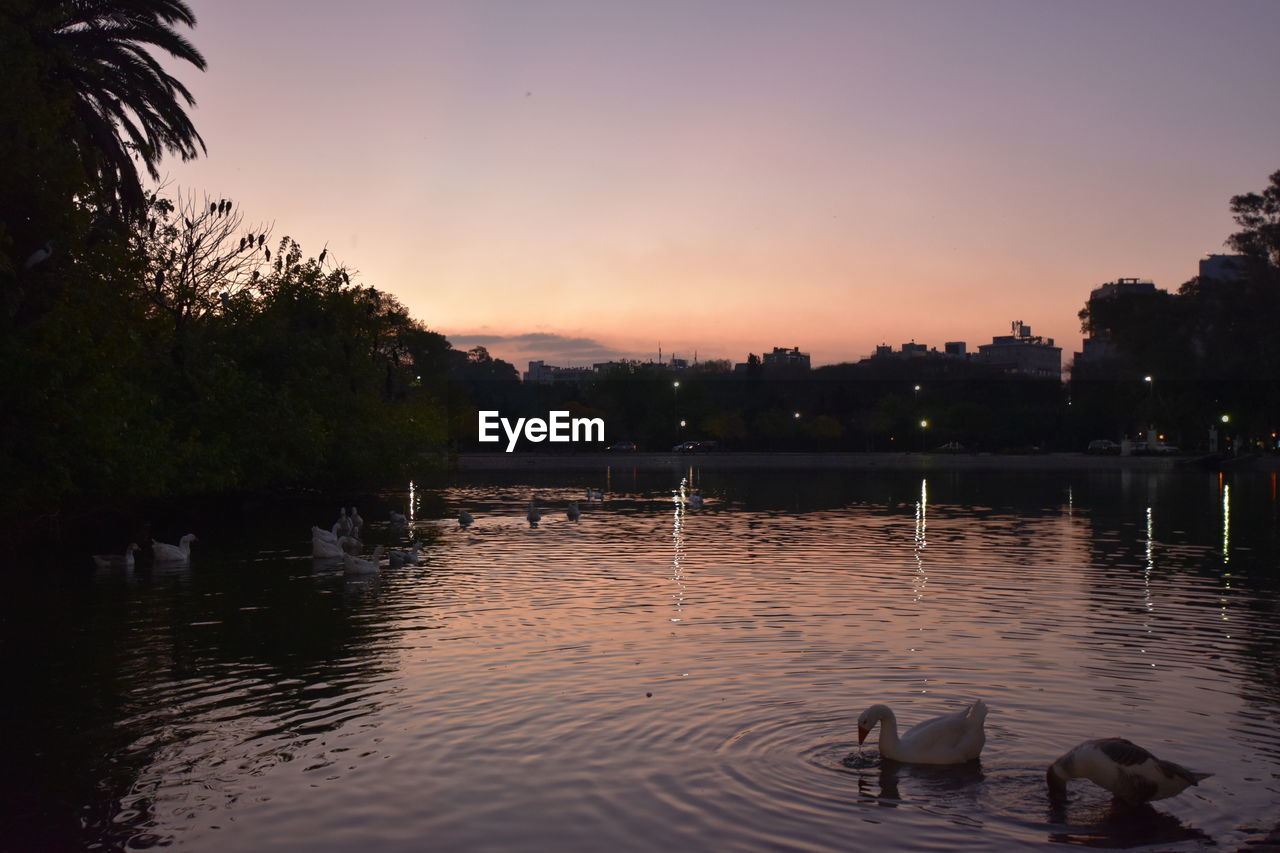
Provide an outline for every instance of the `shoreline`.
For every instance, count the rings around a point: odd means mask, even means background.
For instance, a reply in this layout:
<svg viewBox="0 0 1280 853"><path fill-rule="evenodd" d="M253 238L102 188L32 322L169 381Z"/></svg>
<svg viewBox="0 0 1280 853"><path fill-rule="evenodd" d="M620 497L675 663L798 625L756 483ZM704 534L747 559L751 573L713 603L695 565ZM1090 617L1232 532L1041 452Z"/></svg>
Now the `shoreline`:
<svg viewBox="0 0 1280 853"><path fill-rule="evenodd" d="M1078 453L1051 453L1019 455L979 453L932 454L920 453L711 452L694 454L604 451L584 453L463 453L456 456L452 469L460 472L475 471L582 469L613 466L647 469L678 468L694 465L704 468L729 469L802 469L833 468L863 470L941 471L950 470L1048 471L1052 470L1165 472L1181 470L1280 471L1280 457L1273 456L1220 460L1209 457L1170 456L1109 456Z"/></svg>

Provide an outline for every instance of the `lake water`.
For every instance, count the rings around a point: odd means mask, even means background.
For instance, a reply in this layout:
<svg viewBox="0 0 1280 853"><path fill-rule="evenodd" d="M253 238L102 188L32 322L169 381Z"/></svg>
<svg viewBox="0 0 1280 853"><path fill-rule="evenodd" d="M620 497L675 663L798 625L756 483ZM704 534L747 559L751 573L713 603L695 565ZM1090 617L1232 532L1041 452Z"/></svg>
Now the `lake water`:
<svg viewBox="0 0 1280 853"><path fill-rule="evenodd" d="M189 569L81 574L11 587L0 612L10 688L4 701L5 786L0 845L15 850L172 847L263 851L981 850L1073 845L1233 850L1272 831L1280 819L1280 511L1275 474L957 472L931 476L877 471L735 472L689 468L480 475L413 489L414 528L426 543L421 564L356 579L309 557L309 524L331 525L336 507L292 507L206 524ZM1104 791L1077 780L1065 811L1050 810L1043 785L1047 763L1081 740L1115 734L1212 777L1177 797L1135 810L1113 810ZM904 767L881 761L872 736L859 752L855 717L872 702L889 703L905 726L982 697L991 708L981 761L957 768ZM367 545L406 541L385 519L408 506L408 485L363 502ZM678 503L679 490L700 487L707 500L698 510ZM524 521L531 495L547 512L537 530ZM477 517L466 532L451 520L462 507ZM608 489L603 503L585 502L587 485ZM562 508L581 499L582 520L570 523ZM189 531L158 529L165 542Z"/></svg>

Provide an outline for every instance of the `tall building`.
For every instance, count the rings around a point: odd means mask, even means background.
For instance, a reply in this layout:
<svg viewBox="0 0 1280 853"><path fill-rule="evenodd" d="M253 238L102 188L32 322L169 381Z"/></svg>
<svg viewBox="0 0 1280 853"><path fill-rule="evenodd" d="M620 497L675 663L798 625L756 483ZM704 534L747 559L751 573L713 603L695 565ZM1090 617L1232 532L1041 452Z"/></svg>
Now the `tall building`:
<svg viewBox="0 0 1280 853"><path fill-rule="evenodd" d="M1204 280L1234 281L1244 276L1246 256L1236 255L1210 254L1199 261L1199 277Z"/></svg>
<svg viewBox="0 0 1280 853"><path fill-rule="evenodd" d="M1055 346L1052 338L1046 338L1032 334L1031 327L1019 320L1011 322L1011 335L993 337L992 343L979 345L979 359L1008 373L1032 377L1061 379L1061 347Z"/></svg>
<svg viewBox="0 0 1280 853"><path fill-rule="evenodd" d="M1130 296L1155 294L1157 289L1153 281L1134 277L1126 278L1122 277L1112 282L1107 282L1091 291L1088 303ZM1096 335L1082 340L1082 350L1074 355L1073 366L1100 365L1117 356L1113 342L1104 335Z"/></svg>
<svg viewBox="0 0 1280 853"><path fill-rule="evenodd" d="M1152 280L1122 277L1113 282L1106 283L1096 288L1091 292L1089 301L1101 299L1109 299L1124 295L1145 294L1153 293L1157 290Z"/></svg>

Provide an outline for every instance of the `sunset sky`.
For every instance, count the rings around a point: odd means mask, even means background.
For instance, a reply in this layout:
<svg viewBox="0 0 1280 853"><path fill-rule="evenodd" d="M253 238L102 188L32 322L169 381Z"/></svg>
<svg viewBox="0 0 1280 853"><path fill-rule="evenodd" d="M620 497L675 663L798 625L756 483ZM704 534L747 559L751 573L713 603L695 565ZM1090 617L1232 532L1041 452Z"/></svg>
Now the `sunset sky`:
<svg viewBox="0 0 1280 853"><path fill-rule="evenodd" d="M205 74L174 66L198 100L193 117L209 148L201 161L162 163L170 188L235 199L248 223L271 222L314 255L323 247L462 349L480 343L523 369L531 357L562 364L667 354L739 360L774 346L801 346L818 364L859 359L880 343L967 341L974 349L1019 319L1063 346L1065 360L1080 346L1078 312L1092 287L1120 276L1139 276L1175 290L1230 233L1229 196L1261 189L1280 164L1279 2L1254 2L978 2L482 0L446 2L191 0L199 22L191 38L210 63Z"/></svg>

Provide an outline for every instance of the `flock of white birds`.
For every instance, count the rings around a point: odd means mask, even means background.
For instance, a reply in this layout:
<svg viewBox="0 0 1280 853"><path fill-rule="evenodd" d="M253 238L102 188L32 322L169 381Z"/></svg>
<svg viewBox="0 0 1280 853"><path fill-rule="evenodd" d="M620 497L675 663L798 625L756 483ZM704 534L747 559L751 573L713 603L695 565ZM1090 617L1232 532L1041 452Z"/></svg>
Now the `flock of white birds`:
<svg viewBox="0 0 1280 853"><path fill-rule="evenodd" d="M1083 741L1051 763L1045 775L1051 802L1064 802L1067 782L1082 777L1112 793L1118 803L1134 805L1175 796L1213 774L1195 772L1175 763L1159 759L1143 748L1121 737ZM936 765L962 764L977 759L984 748L987 707L980 699L960 711L922 721L900 735L894 711L884 704L872 705L858 717L858 746L878 725L880 758L907 764ZM342 508L329 531L312 525L312 558L341 563L345 574L370 575L380 572L385 551L390 569L418 565L421 545L415 537L407 549L376 547L365 557L361 537L365 521L355 507ZM155 542L151 547L156 565L188 565L193 542L199 541L194 534L186 534L177 545ZM94 555L98 569L133 569L138 545L132 542L122 555ZM531 497L525 519L533 529L543 520L543 512ZM406 514L393 510L389 514L390 527L403 530L410 524ZM582 515L578 501L569 501L563 513L570 522L578 522ZM459 528L466 529L476 522L473 514L460 509L456 518ZM695 490L683 498L687 508L703 507L703 496ZM604 501L603 491L587 488L585 500L589 503Z"/></svg>

